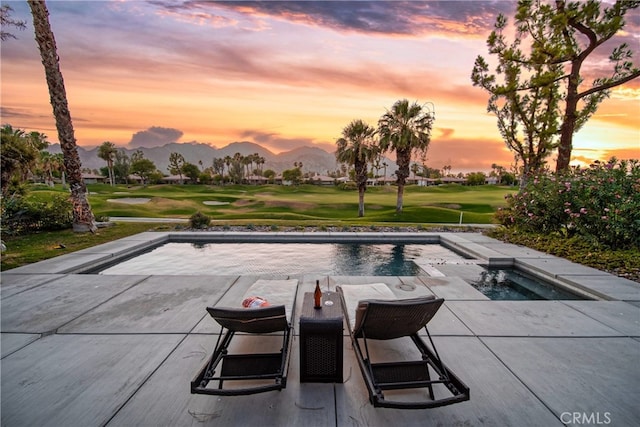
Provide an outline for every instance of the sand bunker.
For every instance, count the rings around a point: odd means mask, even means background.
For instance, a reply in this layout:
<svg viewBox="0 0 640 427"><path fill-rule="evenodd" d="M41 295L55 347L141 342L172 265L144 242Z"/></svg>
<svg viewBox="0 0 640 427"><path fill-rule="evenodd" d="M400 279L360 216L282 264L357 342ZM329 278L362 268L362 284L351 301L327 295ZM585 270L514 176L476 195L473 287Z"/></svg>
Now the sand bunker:
<svg viewBox="0 0 640 427"><path fill-rule="evenodd" d="M152 199L146 198L119 198L117 199L107 199L107 202L119 203L132 204L142 204L147 203Z"/></svg>
<svg viewBox="0 0 640 427"><path fill-rule="evenodd" d="M212 206L224 205L228 205L229 203L229 202L211 201L203 201L204 206L205 205Z"/></svg>

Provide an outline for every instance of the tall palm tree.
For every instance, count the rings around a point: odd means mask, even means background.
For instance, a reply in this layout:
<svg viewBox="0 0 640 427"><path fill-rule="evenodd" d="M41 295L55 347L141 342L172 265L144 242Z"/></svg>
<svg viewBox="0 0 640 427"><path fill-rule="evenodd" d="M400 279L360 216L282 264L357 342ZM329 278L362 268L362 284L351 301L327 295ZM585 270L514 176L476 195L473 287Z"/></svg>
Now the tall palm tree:
<svg viewBox="0 0 640 427"><path fill-rule="evenodd" d="M408 100L404 99L396 102L380 119L378 125L378 131L380 135L380 146L384 153L389 150L396 152L396 162L398 169L396 173L398 186L396 212L401 214L403 206L403 195L406 179L410 173L410 162L414 152L425 153L428 148L433 122L435 118L433 112L415 102L410 104Z"/></svg>
<svg viewBox="0 0 640 427"><path fill-rule="evenodd" d="M97 154L99 158L106 161L109 175L109 181L111 186L114 186L115 182L114 173L114 163L115 155L117 150L115 144L109 141L104 141L98 148Z"/></svg>
<svg viewBox="0 0 640 427"><path fill-rule="evenodd" d="M259 170L261 176L263 172L263 166L265 162L265 158L262 156L258 156L257 161L257 163Z"/></svg>
<svg viewBox="0 0 640 427"><path fill-rule="evenodd" d="M364 194L366 190L368 163L375 159L378 154L378 147L375 142L374 137L376 130L361 120L354 120L342 130L342 137L336 141L337 146L336 155L337 161L343 163L354 166L355 172L355 178L359 194L359 200L358 217L364 217Z"/></svg>
<svg viewBox="0 0 640 427"><path fill-rule="evenodd" d="M73 206L73 230L79 232L84 232L88 231L95 232L97 228L94 215L88 200L87 190L81 174L81 164L77 149L75 137L67 100L63 77L60 70L56 44L49 21L47 8L44 0L29 0L28 3L30 7L34 25L35 37L38 44L44 68L59 139L64 157L65 168L67 172L71 193L71 199Z"/></svg>
<svg viewBox="0 0 640 427"><path fill-rule="evenodd" d="M64 163L64 157L62 153L58 153L51 156L53 157L51 158L54 171L60 172L61 178L62 188L66 190L66 173Z"/></svg>
<svg viewBox="0 0 640 427"><path fill-rule="evenodd" d="M232 160L231 156L228 155L224 157L224 161L227 167L227 175L229 179L230 177L230 166L232 162ZM224 182L224 171L223 173L223 184Z"/></svg>
<svg viewBox="0 0 640 427"><path fill-rule="evenodd" d="M39 158L39 167L41 171L44 176L44 180L47 186L54 187L53 172L55 168L53 155L47 151L41 151Z"/></svg>

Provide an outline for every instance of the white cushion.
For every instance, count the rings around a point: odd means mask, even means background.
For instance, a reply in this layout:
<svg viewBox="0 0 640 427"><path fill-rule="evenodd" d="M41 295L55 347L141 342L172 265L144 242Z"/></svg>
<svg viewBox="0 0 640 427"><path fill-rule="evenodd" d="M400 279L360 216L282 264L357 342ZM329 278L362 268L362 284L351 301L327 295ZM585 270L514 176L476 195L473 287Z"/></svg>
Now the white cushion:
<svg viewBox="0 0 640 427"><path fill-rule="evenodd" d="M399 299L385 283L372 283L374 284L352 285L340 285L341 290L345 301L347 313L349 318L351 330L355 327L356 319L356 311L359 301L372 299L383 300L394 300Z"/></svg>

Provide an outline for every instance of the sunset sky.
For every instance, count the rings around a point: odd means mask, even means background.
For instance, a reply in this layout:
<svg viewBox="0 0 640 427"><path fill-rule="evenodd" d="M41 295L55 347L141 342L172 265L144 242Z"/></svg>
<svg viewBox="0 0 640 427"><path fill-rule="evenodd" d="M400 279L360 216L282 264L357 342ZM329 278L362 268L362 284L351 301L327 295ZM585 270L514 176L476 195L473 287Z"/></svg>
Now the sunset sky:
<svg viewBox="0 0 640 427"><path fill-rule="evenodd" d="M396 100L404 98L435 108L436 120L426 165L436 168L451 164L452 172L488 170L493 162L509 168L514 159L497 132L495 117L486 112L487 94L471 85L470 74L477 54L489 58L485 42L499 13L513 18L516 1L294 2L108 1L47 1L78 144L91 148L107 140L126 147L162 145L169 142L199 142L221 147L236 141L254 141L276 153L304 145L315 145L332 152L343 128L354 119L362 119L374 126ZM10 30L19 38L1 43L1 121L17 128L45 132L51 142L58 142L47 88L26 2L1 2L14 8L12 18L27 21L27 30ZM612 91L597 113L574 138L573 164L616 156L620 158L640 157L640 78ZM612 44L604 45L589 66L607 70L606 58L616 44L627 40L640 58L640 10L628 15L626 31Z"/></svg>

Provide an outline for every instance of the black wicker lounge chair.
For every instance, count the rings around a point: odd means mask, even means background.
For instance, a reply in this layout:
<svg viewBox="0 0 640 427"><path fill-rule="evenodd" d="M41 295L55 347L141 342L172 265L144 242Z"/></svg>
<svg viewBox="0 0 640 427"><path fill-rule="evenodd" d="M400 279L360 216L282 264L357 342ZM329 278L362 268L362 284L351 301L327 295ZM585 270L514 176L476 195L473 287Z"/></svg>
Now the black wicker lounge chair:
<svg viewBox="0 0 640 427"><path fill-rule="evenodd" d="M411 409L422 409L443 406L469 400L469 388L452 372L442 363L426 325L434 316L444 301L431 296L408 299L388 299L395 296L383 283L374 285L349 285L337 288L340 295L350 332L353 347L368 390L371 403L376 407ZM369 340L388 340L409 337L421 355L421 360L375 363L371 359ZM428 391L428 399L425 393L420 394L420 400L390 400L383 395L385 390L419 389L425 387ZM371 299L354 301L356 287L364 290L368 286L373 286L377 288L373 294L382 294L386 299ZM426 332L431 346L426 344L418 334L423 327ZM349 318L350 314L355 316L354 321Z"/></svg>
<svg viewBox="0 0 640 427"><path fill-rule="evenodd" d="M253 294L258 286L260 294L269 301L288 303L256 308L207 307L207 311L222 327L212 355L191 382L191 393L229 396L246 395L284 389L286 385L292 332L291 319L297 287L297 280L275 281L260 280L246 294ZM237 332L249 334L263 334L280 333L282 337L282 346L278 352L264 353L230 354L229 349L232 340ZM277 282L279 296L268 295L265 289L269 287L269 282ZM233 386L227 388L228 382L235 382Z"/></svg>

